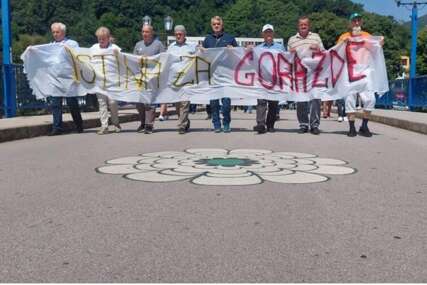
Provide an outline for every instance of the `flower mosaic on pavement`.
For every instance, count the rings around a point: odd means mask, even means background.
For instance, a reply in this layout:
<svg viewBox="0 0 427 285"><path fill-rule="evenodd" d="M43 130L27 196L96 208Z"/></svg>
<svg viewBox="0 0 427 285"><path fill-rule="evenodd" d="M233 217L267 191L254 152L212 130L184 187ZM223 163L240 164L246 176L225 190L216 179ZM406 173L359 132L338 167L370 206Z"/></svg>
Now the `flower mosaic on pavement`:
<svg viewBox="0 0 427 285"><path fill-rule="evenodd" d="M292 183L297 184L325 182L333 175L346 175L354 173L355 169L349 167L345 161L327 158L321 158L314 154L287 152L274 152L270 150L256 149L238 149L232 150L207 148L205 149L188 149L184 151L167 151L141 154L136 156L125 157L106 161L106 165L97 168L98 173L122 175L128 179L147 182L170 182L187 180L199 185L250 185L259 184L268 181L278 183Z"/></svg>

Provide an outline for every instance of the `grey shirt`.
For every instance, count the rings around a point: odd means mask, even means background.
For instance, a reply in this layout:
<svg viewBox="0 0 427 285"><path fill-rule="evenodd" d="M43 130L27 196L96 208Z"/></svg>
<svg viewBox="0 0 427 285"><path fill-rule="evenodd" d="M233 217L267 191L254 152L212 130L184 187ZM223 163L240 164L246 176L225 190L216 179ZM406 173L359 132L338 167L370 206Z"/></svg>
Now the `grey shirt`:
<svg viewBox="0 0 427 285"><path fill-rule="evenodd" d="M162 52L165 52L165 49L163 45L158 39L154 39L151 43L147 44L142 40L136 43L133 53L137 55L148 56L152 56L158 54Z"/></svg>

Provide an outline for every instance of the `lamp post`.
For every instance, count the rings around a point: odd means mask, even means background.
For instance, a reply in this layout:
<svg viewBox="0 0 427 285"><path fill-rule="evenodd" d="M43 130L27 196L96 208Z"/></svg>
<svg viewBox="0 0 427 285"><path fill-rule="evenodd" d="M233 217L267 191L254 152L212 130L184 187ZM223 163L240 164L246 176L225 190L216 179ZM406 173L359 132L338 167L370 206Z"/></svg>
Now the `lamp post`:
<svg viewBox="0 0 427 285"><path fill-rule="evenodd" d="M12 59L11 34L10 19L10 5L9 0L1 0L2 16L2 26L3 34L2 32L3 46L3 100L5 115L8 118L16 116L16 83L15 76L13 68Z"/></svg>
<svg viewBox="0 0 427 285"><path fill-rule="evenodd" d="M143 18L143 25L151 25L152 21L151 17L147 15L146 14Z"/></svg>
<svg viewBox="0 0 427 285"><path fill-rule="evenodd" d="M171 30L172 32L173 24L173 20L171 16L166 16L164 19L164 28L166 32L166 40L165 38L166 48L168 45L168 35Z"/></svg>
<svg viewBox="0 0 427 285"><path fill-rule="evenodd" d="M427 4L427 1L414 1L410 0L406 1L399 0L395 0L398 7L403 6L412 6L411 25L411 31L412 36L411 43L410 69L409 89L408 100L408 107L412 110L413 106L416 89L416 83L415 79L416 75L416 68L417 46L417 27L418 9L418 5Z"/></svg>

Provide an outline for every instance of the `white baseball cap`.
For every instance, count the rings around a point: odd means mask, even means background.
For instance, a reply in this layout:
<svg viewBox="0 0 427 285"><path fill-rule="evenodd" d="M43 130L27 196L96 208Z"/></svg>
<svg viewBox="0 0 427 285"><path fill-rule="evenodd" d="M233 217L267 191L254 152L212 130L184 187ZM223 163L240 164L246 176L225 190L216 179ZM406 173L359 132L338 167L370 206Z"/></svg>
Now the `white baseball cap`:
<svg viewBox="0 0 427 285"><path fill-rule="evenodd" d="M270 30L274 32L274 29L272 25L271 24L267 24L263 26L262 31L263 32L267 31L265 30Z"/></svg>

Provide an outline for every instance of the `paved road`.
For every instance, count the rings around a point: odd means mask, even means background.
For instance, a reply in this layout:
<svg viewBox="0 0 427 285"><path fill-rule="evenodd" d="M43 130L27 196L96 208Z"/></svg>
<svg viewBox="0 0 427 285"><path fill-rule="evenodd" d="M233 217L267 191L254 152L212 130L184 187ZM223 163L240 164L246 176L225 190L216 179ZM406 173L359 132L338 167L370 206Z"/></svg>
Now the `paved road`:
<svg viewBox="0 0 427 285"><path fill-rule="evenodd" d="M273 134L257 135L250 131L254 122L254 116L234 112L231 134L213 134L202 115L193 115L193 132L183 136L176 135L175 120L156 122L157 132L152 135L135 134L136 123L124 124L124 133L98 136L93 129L81 135L74 134L55 137L42 137L0 144L0 282L389 282L427 282L427 136L373 123L370 128L377 134L372 138L348 138L344 134L348 126L332 121L322 121L320 136L296 134L295 114L288 112L278 124L280 131ZM324 183L286 184L266 181L261 184L245 186L201 186L184 181L165 183L151 183L126 179L120 176L95 173L95 169L111 159L161 151L182 151L190 148L264 149L280 152L301 152L345 161L358 172L348 175L336 175Z"/></svg>

